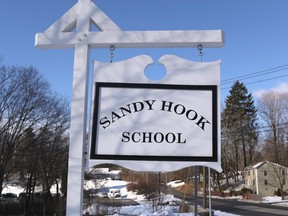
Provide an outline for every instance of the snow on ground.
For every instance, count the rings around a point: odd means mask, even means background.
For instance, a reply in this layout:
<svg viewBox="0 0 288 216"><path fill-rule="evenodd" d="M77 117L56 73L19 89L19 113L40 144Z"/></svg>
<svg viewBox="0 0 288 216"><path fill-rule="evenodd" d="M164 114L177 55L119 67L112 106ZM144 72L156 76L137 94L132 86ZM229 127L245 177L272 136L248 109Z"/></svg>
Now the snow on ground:
<svg viewBox="0 0 288 216"><path fill-rule="evenodd" d="M172 195L165 195L162 199L162 203L168 202L173 203L173 200L178 205L169 205L161 206L156 209L153 209L151 201L150 203L141 195L137 195L133 192L127 191L126 187L127 183L126 181L113 180L109 180L104 182L102 186L106 188L117 188L121 190L121 197L124 198L131 199L137 201L140 205L132 206L126 206L117 208L109 209L108 212L115 212L114 216L123 214L145 216L196 216L192 213L179 213L179 205L180 200L176 198ZM281 200L281 197L275 196L271 197L264 197L261 202L265 203L269 203L277 205L288 206L288 200ZM215 210L214 213L215 216L237 216L237 215L219 211ZM244 198L241 195L236 197L224 197L226 198L218 197L214 197L212 198L229 199L236 199L240 200ZM91 206L84 211L86 211L92 214L95 213L95 207Z"/></svg>
<svg viewBox="0 0 288 216"><path fill-rule="evenodd" d="M85 181L84 189L95 189L96 186L107 189L111 188L115 188L120 189L121 193L121 198L131 199L139 203L139 205L133 206L127 206L119 208L110 209L109 211L115 212L114 216L116 216L119 214L126 214L144 216L194 216L194 213L179 213L179 203L181 200L173 197L173 195L167 195L163 196L162 201L163 203L168 202L173 203L178 203L177 205L166 205L161 206L156 209L152 207L152 203L146 200L143 195L138 195L133 192L127 191L126 187L128 183L126 181L116 180L107 180L103 181ZM281 200L281 197L275 196L265 197L260 202L266 203L270 203L275 205L288 206L288 200ZM6 185L3 190L1 194L12 193L18 196L22 192L24 192L24 188L22 188L16 185ZM214 211L214 216L237 216L233 214L218 211ZM88 212L91 214L95 213L97 207L93 206L90 206L82 212ZM236 197L231 197L234 199L241 199L243 198L238 196Z"/></svg>
<svg viewBox="0 0 288 216"><path fill-rule="evenodd" d="M7 184L9 185L5 185L2 191L2 195L3 194L11 193L14 194L18 197L20 196L18 195L25 192L25 188L22 187L14 184L13 185ZM57 192L57 187L54 183L54 186L53 184L50 190L51 194L56 194ZM35 192L38 193L42 192L42 187L35 187Z"/></svg>
<svg viewBox="0 0 288 216"><path fill-rule="evenodd" d="M170 203L170 205L164 205L153 208L153 202L147 201L143 195L137 195L135 192L127 191L126 187L128 183L126 181L114 180L105 180L101 187L104 188L115 188L120 189L121 193L121 198L131 199L139 203L139 205L118 207L110 207L106 210L109 214L113 213L114 216L126 214L130 215L149 216L194 216L194 213L179 213L179 203L182 201L171 195L163 195L161 202L164 203ZM100 207L95 205L91 205L86 209L83 210L83 214L87 213L91 214L95 214ZM214 216L237 216L233 214L217 211L214 211ZM94 183L90 181L86 181L85 186L87 188L92 188Z"/></svg>
<svg viewBox="0 0 288 216"><path fill-rule="evenodd" d="M7 185L7 187L6 185L2 191L2 195L3 194L11 193L14 194L18 197L20 193L24 192L24 188L14 185Z"/></svg>
<svg viewBox="0 0 288 216"><path fill-rule="evenodd" d="M288 207L288 200L282 200L282 198L278 196L268 196L270 197L266 197L262 198L261 202L264 203L269 203L275 205L281 206L285 206Z"/></svg>

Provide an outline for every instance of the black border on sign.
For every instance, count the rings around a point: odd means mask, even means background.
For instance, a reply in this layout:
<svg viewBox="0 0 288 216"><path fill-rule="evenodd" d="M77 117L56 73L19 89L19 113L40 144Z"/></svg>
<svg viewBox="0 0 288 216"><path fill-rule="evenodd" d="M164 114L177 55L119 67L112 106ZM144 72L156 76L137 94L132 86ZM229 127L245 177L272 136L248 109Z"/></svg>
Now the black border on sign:
<svg viewBox="0 0 288 216"><path fill-rule="evenodd" d="M218 117L217 112L218 112L217 93L217 85L185 85L163 84L153 84L131 83L118 83L100 82L96 82L95 85L94 110L93 108L92 135L91 140L90 159L101 160L114 160L137 161L162 161L195 162L218 162L218 130L217 121ZM212 121L213 119L212 128L212 156L163 156L131 155L118 155L96 154L96 142L98 122L98 111L99 106L98 106L100 98L99 97L99 93L101 88L124 88L151 89L184 90L199 90L212 91Z"/></svg>

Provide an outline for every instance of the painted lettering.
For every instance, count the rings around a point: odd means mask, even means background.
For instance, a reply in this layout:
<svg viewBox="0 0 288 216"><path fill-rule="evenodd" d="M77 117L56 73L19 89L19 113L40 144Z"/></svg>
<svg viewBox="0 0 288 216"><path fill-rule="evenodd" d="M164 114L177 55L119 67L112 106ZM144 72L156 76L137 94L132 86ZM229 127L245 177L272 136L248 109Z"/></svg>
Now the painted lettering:
<svg viewBox="0 0 288 216"><path fill-rule="evenodd" d="M112 121L111 122L113 123L123 117L124 116L119 116L117 113L113 112L112 111L111 116Z"/></svg>
<svg viewBox="0 0 288 216"><path fill-rule="evenodd" d="M171 144L174 143L178 144L182 144L186 143L186 139L183 138L182 133L177 133L175 134L171 132L166 133L156 132L157 133L149 132L123 132L122 135L122 142L125 143L131 142L136 143L140 143L138 142L145 143L167 143Z"/></svg>
<svg viewBox="0 0 288 216"><path fill-rule="evenodd" d="M162 106L161 110L164 111L170 112L174 111L175 114L180 115L185 115L186 118L191 121L195 121L194 123L198 126L203 130L205 131L205 127L207 124L211 124L206 118L201 115L200 114L200 118L199 115L196 111L192 109L188 109L182 104L178 104L174 105L174 103L170 101L162 101Z"/></svg>
<svg viewBox="0 0 288 216"><path fill-rule="evenodd" d="M132 103L134 109L134 113L142 111L144 109L144 105L143 102L136 102Z"/></svg>
<svg viewBox="0 0 288 216"><path fill-rule="evenodd" d="M100 120L100 126L101 124L104 129L108 127L110 124L111 123L106 116Z"/></svg>
<svg viewBox="0 0 288 216"><path fill-rule="evenodd" d="M152 132L144 132L142 136L142 140L143 138L142 142L147 143L152 143Z"/></svg>
<svg viewBox="0 0 288 216"><path fill-rule="evenodd" d="M140 135L140 132L137 132L133 133L131 137L133 142L137 143L140 142L140 137L139 139Z"/></svg>
<svg viewBox="0 0 288 216"><path fill-rule="evenodd" d="M174 112L179 115L181 115L185 113L186 109L182 104L178 104L174 106Z"/></svg>
<svg viewBox="0 0 288 216"><path fill-rule="evenodd" d="M118 110L116 110L112 111L110 115L108 115L107 115L100 119L99 124L103 127L101 128L105 129L111 125L113 123L128 115L134 114L135 113L140 112L144 110L154 110L154 108L153 106L156 100L146 100L142 102L140 101L134 102L118 108Z"/></svg>
<svg viewBox="0 0 288 216"><path fill-rule="evenodd" d="M155 110L155 104L156 100L145 100L143 101L137 101L120 107L116 110L113 111L108 115L100 119L99 123L103 129L107 128L112 124L117 121L126 116L143 111L148 111ZM194 109L188 108L182 104L175 104L174 102L162 100L159 107L161 111L174 113L177 115L186 117L187 120L192 121L205 132L206 126L212 123L208 120L203 116L196 112ZM155 133L153 138L155 142L160 143L168 139L165 137L161 137L163 135ZM151 134L147 133L149 134L145 134L144 142L150 143L152 139ZM138 141L136 133L133 138L136 143ZM169 134L168 141L173 140L173 136ZM127 138L125 136L125 141Z"/></svg>
<svg viewBox="0 0 288 216"><path fill-rule="evenodd" d="M153 110L153 105L156 100L147 100L143 102L147 103L148 106L148 110Z"/></svg>
<svg viewBox="0 0 288 216"><path fill-rule="evenodd" d="M129 103L126 107L121 107L119 108L121 112L123 117L126 116L126 112L127 113L131 114L132 112L130 105Z"/></svg>
<svg viewBox="0 0 288 216"><path fill-rule="evenodd" d="M211 124L209 121L202 116L201 117L196 124L203 130L205 131L205 127L204 129L205 125L206 124Z"/></svg>
<svg viewBox="0 0 288 216"><path fill-rule="evenodd" d="M162 101L162 106L161 110L163 111L167 111L171 112L171 107L172 109L173 102ZM166 110L164 109L167 108Z"/></svg>
<svg viewBox="0 0 288 216"><path fill-rule="evenodd" d="M130 140L130 132L123 132L122 135L122 142L129 142Z"/></svg>
<svg viewBox="0 0 288 216"><path fill-rule="evenodd" d="M195 120L198 116L197 112L193 110L189 110L186 112L186 116L188 120Z"/></svg>

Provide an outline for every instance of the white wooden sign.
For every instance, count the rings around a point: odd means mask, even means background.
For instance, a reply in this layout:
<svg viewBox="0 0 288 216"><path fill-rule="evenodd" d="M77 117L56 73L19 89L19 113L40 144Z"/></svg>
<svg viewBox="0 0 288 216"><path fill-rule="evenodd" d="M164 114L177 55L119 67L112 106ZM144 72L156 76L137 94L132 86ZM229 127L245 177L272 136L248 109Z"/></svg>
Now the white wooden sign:
<svg viewBox="0 0 288 216"><path fill-rule="evenodd" d="M73 80L70 135L68 178L67 203L66 216L82 215L83 191L83 183L84 169L83 162L85 158L86 131L89 71L90 53L90 48L108 48L112 45L116 47L127 48L149 48L190 47L196 47L200 44L204 47L222 47L224 44L224 33L220 30L159 31L122 31L119 26L115 23L90 0L79 0L76 4L60 18L42 33L35 34L35 46L39 48L50 49L57 49L70 48L75 49ZM100 30L95 32L91 31L93 25ZM164 162L160 162L162 170L166 167ZM166 68L171 67L170 62L165 62ZM158 167L157 164L150 162L151 166L155 165L155 171ZM179 163L175 161L174 168L178 167ZM218 166L214 166L217 171L222 169ZM142 161L139 161L139 166L143 165ZM189 166L189 162L182 162ZM169 77L165 82L169 83ZM144 165L142 170L147 169ZM130 78L124 82L129 82ZM137 80L133 78L132 82ZM167 166L167 172L170 166Z"/></svg>
<svg viewBox="0 0 288 216"><path fill-rule="evenodd" d="M90 163L94 164L105 163L115 163L135 170L156 171L171 171L188 166L199 165L205 165L221 171L220 156L221 151L219 123L219 103L220 61L210 62L192 62L173 55L165 55L160 60L167 70L166 77L156 83L147 79L144 73L145 68L154 61L149 56L143 55L125 61L112 63L94 62L94 88L93 117L91 135Z"/></svg>

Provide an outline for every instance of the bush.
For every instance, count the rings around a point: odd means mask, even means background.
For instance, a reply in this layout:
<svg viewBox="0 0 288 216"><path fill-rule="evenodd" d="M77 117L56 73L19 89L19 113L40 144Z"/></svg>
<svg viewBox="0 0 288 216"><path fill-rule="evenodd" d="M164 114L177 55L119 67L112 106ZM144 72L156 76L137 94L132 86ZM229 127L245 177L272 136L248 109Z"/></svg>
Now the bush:
<svg viewBox="0 0 288 216"><path fill-rule="evenodd" d="M249 193L253 194L253 191L251 189L247 188L242 188L241 190L242 194L247 193Z"/></svg>
<svg viewBox="0 0 288 216"><path fill-rule="evenodd" d="M159 183L158 174L152 173L147 173L147 175L139 175L135 178L136 180L136 181L127 185L127 190L130 191L136 192L139 195L143 195L149 200L150 200L158 196L159 192Z"/></svg>

